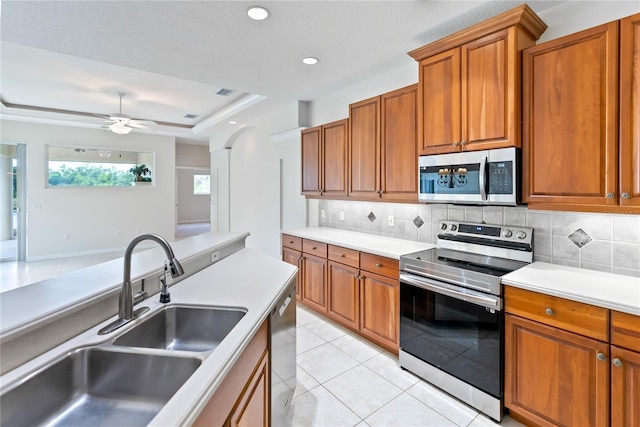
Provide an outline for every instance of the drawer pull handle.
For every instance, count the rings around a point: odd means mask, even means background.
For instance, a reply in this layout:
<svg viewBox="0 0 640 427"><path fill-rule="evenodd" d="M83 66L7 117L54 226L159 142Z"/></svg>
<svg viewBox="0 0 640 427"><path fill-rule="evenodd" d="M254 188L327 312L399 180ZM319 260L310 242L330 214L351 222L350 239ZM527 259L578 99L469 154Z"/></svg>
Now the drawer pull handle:
<svg viewBox="0 0 640 427"><path fill-rule="evenodd" d="M345 258L346 256L346 254L341 254L340 256L341 258Z"/></svg>
<svg viewBox="0 0 640 427"><path fill-rule="evenodd" d="M313 245L312 250L316 250L317 248L318 247L314 246Z"/></svg>
<svg viewBox="0 0 640 427"><path fill-rule="evenodd" d="M603 353L599 352L598 354L597 352L597 356L598 360L603 361L607 360L606 359L606 357Z"/></svg>
<svg viewBox="0 0 640 427"><path fill-rule="evenodd" d="M614 358L613 363L616 367L622 367L623 363L619 358Z"/></svg>
<svg viewBox="0 0 640 427"><path fill-rule="evenodd" d="M382 266L382 264L378 263L377 263L374 265L378 268L381 268Z"/></svg>
<svg viewBox="0 0 640 427"><path fill-rule="evenodd" d="M546 312L547 315L551 316L555 314L554 310L551 308L546 308L545 312Z"/></svg>
<svg viewBox="0 0 640 427"><path fill-rule="evenodd" d="M291 244L292 244L295 242L292 240L288 242Z"/></svg>

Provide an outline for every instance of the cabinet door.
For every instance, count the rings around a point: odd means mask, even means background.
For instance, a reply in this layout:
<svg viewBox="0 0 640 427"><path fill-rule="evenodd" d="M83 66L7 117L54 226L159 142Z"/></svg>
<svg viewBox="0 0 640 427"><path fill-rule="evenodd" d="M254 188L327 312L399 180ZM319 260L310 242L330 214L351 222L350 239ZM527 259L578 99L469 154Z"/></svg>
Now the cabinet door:
<svg viewBox="0 0 640 427"><path fill-rule="evenodd" d="M301 252L289 248L283 247L282 250L282 261L286 262L297 267L298 267L296 286L296 292L297 300L300 300L301 296L302 282L303 274L302 276L301 256Z"/></svg>
<svg viewBox="0 0 640 427"><path fill-rule="evenodd" d="M301 131L301 150L302 172L302 195L320 195L321 165L322 150L321 149L321 127L315 127Z"/></svg>
<svg viewBox="0 0 640 427"><path fill-rule="evenodd" d="M356 330L359 328L359 298L360 294L359 289L359 270L342 264L329 261L328 295L328 316L343 324Z"/></svg>
<svg viewBox="0 0 640 427"><path fill-rule="evenodd" d="M388 93L381 96L381 182L382 198L394 200L417 201L417 177L418 173L417 168L418 155L417 148L418 117L417 112L417 84L412 86Z"/></svg>
<svg viewBox="0 0 640 427"><path fill-rule="evenodd" d="M261 426L265 427L269 426L270 397L268 352L265 352L259 365L249 381L244 392L240 397L239 401L230 416L228 424L233 427L257 427Z"/></svg>
<svg viewBox="0 0 640 427"><path fill-rule="evenodd" d="M617 347L611 345L611 427L640 426L640 353L627 350Z"/></svg>
<svg viewBox="0 0 640 427"><path fill-rule="evenodd" d="M327 268L327 260L322 258L304 254L303 261L302 299L303 303L311 308L322 312L326 312L326 298Z"/></svg>
<svg viewBox="0 0 640 427"><path fill-rule="evenodd" d="M586 205L617 205L617 121L618 49L617 22L613 22L532 47L523 51L523 198L530 203L549 203L558 206L574 204L576 210L584 210Z"/></svg>
<svg viewBox="0 0 640 427"><path fill-rule="evenodd" d="M570 426L607 426L609 419L609 344L605 343L515 316L507 314L505 324L505 406L517 414L541 426L563 425Z"/></svg>
<svg viewBox="0 0 640 427"><path fill-rule="evenodd" d="M399 343L399 281L397 280L363 271L363 277L361 291L361 333L368 338L380 345L397 354Z"/></svg>
<svg viewBox="0 0 640 427"><path fill-rule="evenodd" d="M322 152L323 166L321 182L322 182L321 191L323 196L347 196L347 149L348 127L348 120L345 119L322 126L322 142L323 150Z"/></svg>
<svg viewBox="0 0 640 427"><path fill-rule="evenodd" d="M456 152L460 150L459 142L461 141L461 102L460 73L460 49L456 48L433 56L419 62L419 154L424 155L440 153Z"/></svg>
<svg viewBox="0 0 640 427"><path fill-rule="evenodd" d="M513 146L520 146L520 139L517 130L515 118L516 110L516 65L515 28L512 27L461 46L461 68L462 72L461 87L462 92L461 99L462 104L461 117L461 144L464 150L490 149ZM517 101L518 111L520 102L519 95Z"/></svg>
<svg viewBox="0 0 640 427"><path fill-rule="evenodd" d="M349 118L350 122L349 159L350 164L349 171L349 195L358 197L380 198L380 97L375 97L350 105Z"/></svg>
<svg viewBox="0 0 640 427"><path fill-rule="evenodd" d="M638 212L640 207L640 13L621 20L620 71L620 190L621 195L620 206L637 208L632 212Z"/></svg>

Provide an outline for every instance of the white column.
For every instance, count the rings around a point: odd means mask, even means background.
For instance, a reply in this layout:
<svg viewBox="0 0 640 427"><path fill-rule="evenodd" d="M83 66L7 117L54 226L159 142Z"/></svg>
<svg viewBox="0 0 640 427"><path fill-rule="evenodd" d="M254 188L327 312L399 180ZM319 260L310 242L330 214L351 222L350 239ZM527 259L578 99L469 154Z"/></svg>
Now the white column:
<svg viewBox="0 0 640 427"><path fill-rule="evenodd" d="M13 181L12 166L12 159L9 157L4 155L0 155L0 228L0 240L10 240L12 236L12 185Z"/></svg>

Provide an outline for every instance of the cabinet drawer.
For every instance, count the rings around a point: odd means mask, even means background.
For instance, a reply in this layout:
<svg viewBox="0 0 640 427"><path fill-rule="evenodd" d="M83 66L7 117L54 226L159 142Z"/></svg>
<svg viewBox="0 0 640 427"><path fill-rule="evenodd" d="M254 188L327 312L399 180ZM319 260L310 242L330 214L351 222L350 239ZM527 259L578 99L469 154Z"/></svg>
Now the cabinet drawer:
<svg viewBox="0 0 640 427"><path fill-rule="evenodd" d="M359 268L360 264L360 253L359 251L332 245L328 245L328 258L333 261L357 268Z"/></svg>
<svg viewBox="0 0 640 427"><path fill-rule="evenodd" d="M609 326L608 322L609 310L607 309L548 295L512 287L505 285L505 308L506 312L513 314L545 324L573 332L602 341L608 341L609 335Z"/></svg>
<svg viewBox="0 0 640 427"><path fill-rule="evenodd" d="M327 258L327 244L307 239L303 239L303 252L317 256L323 258Z"/></svg>
<svg viewBox="0 0 640 427"><path fill-rule="evenodd" d="M385 276L397 279L399 276L399 264L398 260L393 259L377 255L362 252L361 255L361 269L364 270Z"/></svg>
<svg viewBox="0 0 640 427"><path fill-rule="evenodd" d="M634 315L613 311L611 313L611 344L639 352L640 352L640 317Z"/></svg>
<svg viewBox="0 0 640 427"><path fill-rule="evenodd" d="M282 234L282 246L286 247L300 251L302 251L302 238L289 235L285 234Z"/></svg>

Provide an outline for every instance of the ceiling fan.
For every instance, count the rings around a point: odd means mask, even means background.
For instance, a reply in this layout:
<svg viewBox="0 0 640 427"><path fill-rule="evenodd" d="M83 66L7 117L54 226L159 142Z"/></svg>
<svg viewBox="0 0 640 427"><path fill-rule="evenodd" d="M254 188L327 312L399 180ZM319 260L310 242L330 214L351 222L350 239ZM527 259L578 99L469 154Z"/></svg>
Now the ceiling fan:
<svg viewBox="0 0 640 427"><path fill-rule="evenodd" d="M149 129L149 125L156 125L155 121L134 119L129 116L122 113L122 99L127 95L122 92L117 92L120 99L119 105L120 107L118 113L113 113L108 116L104 115L96 115L107 119L106 122L111 124L104 127L119 135L124 135L130 133L133 128Z"/></svg>

